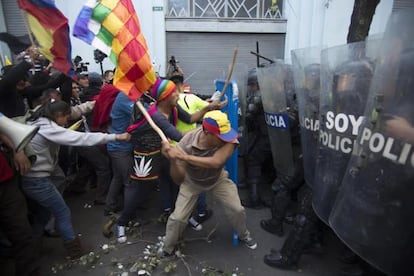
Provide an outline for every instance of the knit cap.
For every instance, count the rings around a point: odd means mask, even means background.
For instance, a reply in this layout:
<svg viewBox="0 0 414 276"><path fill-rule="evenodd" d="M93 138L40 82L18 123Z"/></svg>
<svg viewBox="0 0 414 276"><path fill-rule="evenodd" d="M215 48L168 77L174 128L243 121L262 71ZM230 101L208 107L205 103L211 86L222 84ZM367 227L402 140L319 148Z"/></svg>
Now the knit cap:
<svg viewBox="0 0 414 276"><path fill-rule="evenodd" d="M158 102L162 101L169 97L176 89L176 85L171 81L167 79L158 78L154 84L151 90L151 96Z"/></svg>

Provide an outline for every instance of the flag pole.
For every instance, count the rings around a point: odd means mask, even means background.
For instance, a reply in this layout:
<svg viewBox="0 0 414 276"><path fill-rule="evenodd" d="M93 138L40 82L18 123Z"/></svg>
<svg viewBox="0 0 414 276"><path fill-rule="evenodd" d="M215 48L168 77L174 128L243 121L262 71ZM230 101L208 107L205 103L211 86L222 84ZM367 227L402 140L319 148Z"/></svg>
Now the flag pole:
<svg viewBox="0 0 414 276"><path fill-rule="evenodd" d="M162 131L154 122L149 114L140 101L136 101L136 104L144 116L147 120L150 125L157 133L160 137L162 141L164 141L168 142L168 140L164 133Z"/></svg>
<svg viewBox="0 0 414 276"><path fill-rule="evenodd" d="M227 77L225 81L224 85L220 94L220 98L219 96L218 99L219 101L224 94L225 94L225 90L226 90L231 78L233 71L237 55L238 51L238 50L237 46L234 50L234 52L232 62L229 68L229 73L228 71Z"/></svg>

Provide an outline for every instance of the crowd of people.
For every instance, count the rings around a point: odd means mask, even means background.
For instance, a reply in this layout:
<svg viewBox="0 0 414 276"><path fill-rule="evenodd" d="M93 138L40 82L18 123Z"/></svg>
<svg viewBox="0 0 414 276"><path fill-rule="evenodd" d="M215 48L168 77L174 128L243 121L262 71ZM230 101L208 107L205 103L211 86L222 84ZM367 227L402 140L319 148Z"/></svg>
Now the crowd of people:
<svg viewBox="0 0 414 276"><path fill-rule="evenodd" d="M182 70L174 70L164 78L158 78L152 87L139 100L144 105L154 122L168 138L170 142L163 142L134 102L112 84L114 72L108 69L103 75L82 69L72 78L54 70L32 46L26 52L25 59L3 68L0 83L1 98L0 111L4 116L37 128L38 131L24 149L16 152L10 139L11 133L1 133L1 186L0 231L1 269L8 275L39 275L39 255L42 236L60 237L69 258L76 259L86 253L72 223L72 216L64 195L85 193L90 188L94 188L94 204L104 206L104 216L119 214L116 224L117 242L124 243L127 239L125 228L131 220L135 219L137 209L148 196L150 190L159 189L161 216L167 225L165 250L161 253L171 256L186 225L198 231L202 229L202 223L212 215L212 210L207 207L205 191L212 191L229 211L228 217L234 228L238 230L240 239L250 248L255 249L257 244L246 227L246 217L244 209L241 205L236 186L227 176L224 165L238 144L238 134L231 127L226 114L218 110L228 103L199 98L187 91ZM184 187L192 187L190 203L183 200ZM190 149L193 142L182 138L190 136L200 141L199 149ZM177 165L181 169L179 178L172 173ZM39 63L46 64L41 70L31 71L35 64L39 68ZM191 179L188 184L180 185L184 178ZM199 185L206 187L198 190ZM188 169L183 163L189 163ZM230 203L228 196L234 199Z"/></svg>
<svg viewBox="0 0 414 276"><path fill-rule="evenodd" d="M263 263L276 268L295 269L304 253L319 254L324 253L323 226L312 205L314 183L306 176L306 172L315 168L307 162L303 147L315 142L314 128L309 134L299 120L300 101L304 100L309 116L319 116L320 64L314 63L304 68L304 86L295 90L291 65L280 64L277 75L280 79L272 92L280 93L285 100L288 139L282 148L272 147L271 143L280 138L273 138L268 127L261 86L266 86L266 79L259 84L258 75L264 73L259 66L248 73L246 107L242 136L232 127L226 114L219 110L228 103L210 99L204 100L193 94L184 80L184 72L175 64L171 64L165 78L158 77L153 85L138 100L168 139L161 138L136 103L113 85L114 71L108 70L103 74L81 70L72 78L55 71L51 64L38 71L30 71L42 57L31 47L27 52L29 58L11 66L3 67L0 82L0 113L39 130L24 149L16 152L8 133L0 133L0 233L1 269L8 275L38 275L40 242L43 235L60 237L69 257L74 260L86 253L72 223L72 216L63 193L81 194L94 187L94 204L103 206L103 216L118 214L118 219L107 227L115 226L117 243L124 243L128 240L127 225L136 218L137 209L148 199L150 191L159 189L161 219L166 225L160 257L173 256L186 227L199 231L203 228L202 224L213 215L213 210L207 207L207 194L216 198L222 205L228 220L242 242L250 249L256 249L258 245L251 232L247 229L245 208L261 209L269 206L271 217L260 222L261 229L280 237L287 235L281 249L272 249L264 256ZM348 92L338 94L338 106L364 99L358 98L360 86L369 84L373 74L372 64L365 61L360 64L366 73L355 76L355 63L343 64L335 71L337 82L334 89ZM240 182L238 187L229 177L224 165L234 152L239 147L240 176L245 183ZM344 247L343 261L370 267L348 248ZM262 185L269 185L273 193L267 202L261 191ZM238 188L248 188L247 197L241 201ZM354 105L360 109L351 111L362 115L364 103ZM354 78L349 87L340 80ZM287 223L292 224L287 234L283 225ZM283 160L284 166L278 168L278 158ZM354 271L343 275L356 275Z"/></svg>

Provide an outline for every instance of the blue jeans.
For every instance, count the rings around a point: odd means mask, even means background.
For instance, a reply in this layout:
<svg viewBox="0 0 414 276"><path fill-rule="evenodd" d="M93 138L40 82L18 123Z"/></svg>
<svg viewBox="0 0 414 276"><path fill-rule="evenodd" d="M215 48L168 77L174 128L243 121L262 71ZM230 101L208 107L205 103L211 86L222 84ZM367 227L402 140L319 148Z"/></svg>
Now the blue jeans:
<svg viewBox="0 0 414 276"><path fill-rule="evenodd" d="M205 214L207 208L206 199L206 192L202 192L198 197L197 202L197 208L198 214Z"/></svg>
<svg viewBox="0 0 414 276"><path fill-rule="evenodd" d="M49 219L51 213L54 215L58 230L65 241L72 240L76 237L71 220L71 213L69 208L61 195L49 177L30 177L22 176L21 181L21 186L24 193L28 198L36 202L40 207L33 210L35 223L43 230Z"/></svg>

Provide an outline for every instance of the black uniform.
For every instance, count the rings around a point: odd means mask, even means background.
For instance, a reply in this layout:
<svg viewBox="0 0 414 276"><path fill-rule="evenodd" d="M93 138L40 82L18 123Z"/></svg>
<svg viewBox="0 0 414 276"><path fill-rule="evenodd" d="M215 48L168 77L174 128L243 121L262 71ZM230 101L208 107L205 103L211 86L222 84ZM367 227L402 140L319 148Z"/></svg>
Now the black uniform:
<svg viewBox="0 0 414 276"><path fill-rule="evenodd" d="M261 221L261 227L265 230L278 236L283 236L283 222L290 202L292 197L292 192L296 191L304 184L303 164L298 124L298 119L295 96L293 96L290 101L289 118L290 130L292 142L294 165L294 171L293 176L284 175L280 173L278 173L277 177L272 184L273 195L271 205L271 212L272 216L271 219Z"/></svg>
<svg viewBox="0 0 414 276"><path fill-rule="evenodd" d="M297 101L296 94L292 93L287 93L287 99L290 130L294 169L292 176L284 175L280 173L272 186L274 192L271 209L272 215L271 219L261 221L261 227L267 231L279 236L283 236L283 223L288 206L291 200L292 193L297 191L298 199L298 205L293 223L293 227L280 250L271 250L270 254L265 255L264 262L269 265L281 268L290 268L297 264L300 257L306 248L311 246L316 240L320 238L317 226L318 219L312 208L312 192L311 185L305 185L303 161L300 133ZM299 91L309 103L316 108L318 108L318 97L312 97L313 93L311 88L305 88ZM319 76L319 67L312 67L315 71Z"/></svg>
<svg viewBox="0 0 414 276"><path fill-rule="evenodd" d="M256 69L254 69L249 72L248 81L249 90L247 94L246 103L246 114L245 116L247 139L242 139L241 154L245 159L247 184L249 189L249 199L242 202L245 207L258 209L263 206L259 191L259 187L262 181L262 167L272 161L272 155L267 127L265 120L261 95L257 79Z"/></svg>

